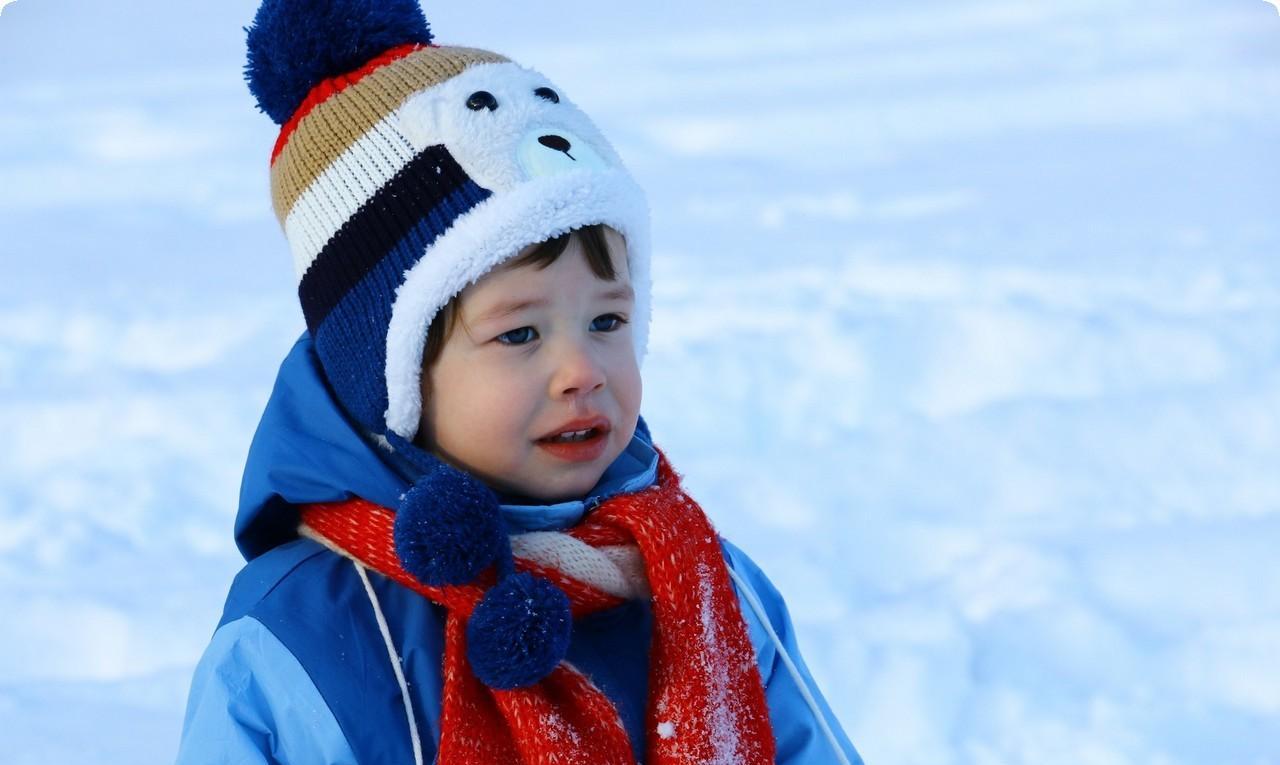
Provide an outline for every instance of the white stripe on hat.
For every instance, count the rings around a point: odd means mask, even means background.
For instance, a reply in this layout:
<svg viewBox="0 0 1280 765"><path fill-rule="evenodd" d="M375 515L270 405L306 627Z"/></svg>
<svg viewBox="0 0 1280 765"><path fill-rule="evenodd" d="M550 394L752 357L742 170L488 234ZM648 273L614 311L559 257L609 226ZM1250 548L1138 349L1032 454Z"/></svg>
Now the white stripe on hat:
<svg viewBox="0 0 1280 765"><path fill-rule="evenodd" d="M398 172L412 160L416 152L413 146L393 124L394 115L389 115L377 123L337 157L301 194L289 212L285 224L285 234L290 244L297 276L300 280L323 248L347 220Z"/></svg>

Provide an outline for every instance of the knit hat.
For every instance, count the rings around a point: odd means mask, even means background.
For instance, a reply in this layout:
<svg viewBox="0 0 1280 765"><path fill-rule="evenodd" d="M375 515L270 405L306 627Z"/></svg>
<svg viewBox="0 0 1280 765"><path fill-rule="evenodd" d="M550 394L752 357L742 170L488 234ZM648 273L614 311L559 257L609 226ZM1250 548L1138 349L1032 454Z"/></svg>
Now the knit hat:
<svg viewBox="0 0 1280 765"><path fill-rule="evenodd" d="M260 108L282 127L271 157L270 182L273 205L292 252L304 317L329 384L348 414L371 432L404 444L416 435L421 409L420 376L426 332L434 316L451 298L523 248L589 224L605 223L623 234L636 298L633 326L637 359L643 358L650 316L648 211L644 195L599 130L559 87L537 72L484 49L436 45L416 0L264 0L249 28L246 78Z"/></svg>

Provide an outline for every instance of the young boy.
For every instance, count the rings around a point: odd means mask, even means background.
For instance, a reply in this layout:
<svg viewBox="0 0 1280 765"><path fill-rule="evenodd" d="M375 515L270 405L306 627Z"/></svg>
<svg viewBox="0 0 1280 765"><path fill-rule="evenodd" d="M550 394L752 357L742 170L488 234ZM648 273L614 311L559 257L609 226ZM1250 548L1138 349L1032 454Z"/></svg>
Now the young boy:
<svg viewBox="0 0 1280 765"><path fill-rule="evenodd" d="M649 309L647 210L643 195L594 125L547 79L484 50L436 46L414 0L265 0L249 30L249 82L261 108L283 127L271 162L272 197L294 255L307 330L285 361L248 456L235 535L248 563L233 583L224 614L193 680L178 762L381 763L860 763L801 661L782 598L744 554L719 538L652 440L638 410Z"/></svg>

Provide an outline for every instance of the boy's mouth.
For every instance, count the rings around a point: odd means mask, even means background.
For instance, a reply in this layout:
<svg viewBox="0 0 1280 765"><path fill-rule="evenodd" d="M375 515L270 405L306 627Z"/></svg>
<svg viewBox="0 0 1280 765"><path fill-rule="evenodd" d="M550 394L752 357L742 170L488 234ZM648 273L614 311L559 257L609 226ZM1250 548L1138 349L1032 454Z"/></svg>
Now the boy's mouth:
<svg viewBox="0 0 1280 765"><path fill-rule="evenodd" d="M567 432L544 440L552 443L574 442L583 441L595 436L599 431L594 428L584 430Z"/></svg>
<svg viewBox="0 0 1280 765"><path fill-rule="evenodd" d="M606 434L611 430L611 425L608 419L602 416L592 416L594 417L581 418L565 423L536 440L540 442L567 442L582 441L600 435Z"/></svg>
<svg viewBox="0 0 1280 765"><path fill-rule="evenodd" d="M611 429L609 421L603 417L593 417L573 421L560 426L550 433L535 440L536 444L545 451L558 458L573 462L589 461L598 458L604 451L607 445L607 436Z"/></svg>

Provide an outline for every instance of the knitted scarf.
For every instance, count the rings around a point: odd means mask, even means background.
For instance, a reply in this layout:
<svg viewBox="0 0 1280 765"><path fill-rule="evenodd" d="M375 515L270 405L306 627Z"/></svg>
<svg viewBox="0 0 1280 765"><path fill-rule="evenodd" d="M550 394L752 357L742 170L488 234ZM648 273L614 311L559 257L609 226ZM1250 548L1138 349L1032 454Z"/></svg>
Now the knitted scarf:
<svg viewBox="0 0 1280 765"><path fill-rule="evenodd" d="M564 532L537 532L512 538L516 569L547 578L567 594L574 618L616 606L637 593L650 596L654 620L649 660L649 694L646 716L646 761L654 765L761 765L774 762L775 747L762 681L716 533L701 508L681 488L678 477L660 452L657 482L647 489L606 499L576 526ZM612 701L587 678L564 660L537 684L509 690L492 689L471 671L466 652L466 622L494 578L492 570L468 585L435 587L422 584L402 568L393 544L394 511L372 503L354 499L302 507L303 533L447 608L443 665L442 724L438 761L452 765L562 764L621 765L635 763L630 742Z"/></svg>

